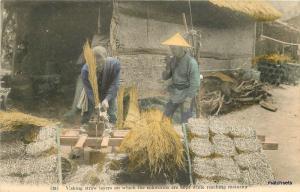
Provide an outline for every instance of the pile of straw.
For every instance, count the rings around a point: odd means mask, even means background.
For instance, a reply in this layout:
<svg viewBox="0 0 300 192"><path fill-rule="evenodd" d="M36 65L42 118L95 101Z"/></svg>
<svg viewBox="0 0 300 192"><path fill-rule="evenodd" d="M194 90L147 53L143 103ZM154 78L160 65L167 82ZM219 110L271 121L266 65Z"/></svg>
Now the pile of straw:
<svg viewBox="0 0 300 192"><path fill-rule="evenodd" d="M127 135L124 139L121 145L120 150L124 152L128 153L129 159L129 170L133 171L138 169L143 168L149 171L151 177L157 176L163 173L168 177L173 179L177 176L176 174L177 170L184 167L183 156L183 146L180 137L173 127L170 119L163 117L163 113L158 110L153 109L142 113L140 120L136 121L133 128Z"/></svg>
<svg viewBox="0 0 300 192"><path fill-rule="evenodd" d="M136 86L132 86L129 91L129 105L127 115L123 125L124 130L125 129L131 129L135 127L136 127L136 122L140 120L140 113L138 101L138 94Z"/></svg>
<svg viewBox="0 0 300 192"><path fill-rule="evenodd" d="M255 64L261 62L267 62L277 64L285 63L290 62L292 61L291 57L287 56L288 55L278 54L270 54L268 55L263 55L255 58L254 62Z"/></svg>
<svg viewBox="0 0 300 192"><path fill-rule="evenodd" d="M84 56L88 66L89 74L89 80L91 84L93 92L95 104L95 106L98 106L99 104L99 96L98 87L96 71L97 65L96 67L96 62L94 54L92 49L88 41L87 40L83 48L83 50Z"/></svg>
<svg viewBox="0 0 300 192"><path fill-rule="evenodd" d="M123 116L124 111L124 107L123 103L125 88L124 86L121 86L118 92L117 99L117 120L116 125L117 129L121 129L123 128L124 114Z"/></svg>
<svg viewBox="0 0 300 192"><path fill-rule="evenodd" d="M46 119L33 116L19 112L0 112L0 131L13 131L22 128L30 126L42 127L55 123Z"/></svg>

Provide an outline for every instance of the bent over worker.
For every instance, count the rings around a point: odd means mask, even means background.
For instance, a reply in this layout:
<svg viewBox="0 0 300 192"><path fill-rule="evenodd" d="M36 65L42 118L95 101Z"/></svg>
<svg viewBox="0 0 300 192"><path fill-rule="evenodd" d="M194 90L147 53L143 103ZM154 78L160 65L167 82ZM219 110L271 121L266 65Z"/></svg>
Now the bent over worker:
<svg viewBox="0 0 300 192"><path fill-rule="evenodd" d="M107 57L107 52L105 48L101 46L97 46L93 48L93 54L94 52L97 68L97 78L99 94L100 99L102 107L107 110L108 117L110 123L116 123L116 98L119 86L120 66L120 62L115 58ZM89 72L88 65L84 64L81 70L81 75L83 83L84 90L87 98L87 109L82 109L82 115L81 124L86 124L89 120L95 109L95 104L92 86L89 80Z"/></svg>
<svg viewBox="0 0 300 192"><path fill-rule="evenodd" d="M170 94L170 99L165 108L164 115L171 118L177 109L180 108L181 112L181 123L187 123L188 118L192 117L193 108L195 105L195 96L197 95L200 85L200 77L199 68L196 60L187 52L185 48L191 47L181 35L177 33L169 39L162 43L164 45L169 45L170 49L173 56L166 60L166 68L161 77L165 80L171 79L171 84L167 87Z"/></svg>

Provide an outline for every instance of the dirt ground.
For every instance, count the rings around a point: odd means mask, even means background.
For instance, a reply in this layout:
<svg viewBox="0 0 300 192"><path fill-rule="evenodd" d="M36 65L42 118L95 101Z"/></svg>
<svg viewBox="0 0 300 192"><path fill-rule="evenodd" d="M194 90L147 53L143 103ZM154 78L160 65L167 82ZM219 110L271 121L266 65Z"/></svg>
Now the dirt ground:
<svg viewBox="0 0 300 192"><path fill-rule="evenodd" d="M266 136L266 141L271 141L278 142L279 146L279 150L266 150L265 152L271 164L276 179L282 181L290 181L299 184L300 182L300 113L300 85L294 86L281 85L281 86L273 88L270 91L278 109L275 113L264 109L258 105L254 105L240 111L232 112L219 118L223 121L239 121L239 123L252 126L256 130L257 134Z"/></svg>

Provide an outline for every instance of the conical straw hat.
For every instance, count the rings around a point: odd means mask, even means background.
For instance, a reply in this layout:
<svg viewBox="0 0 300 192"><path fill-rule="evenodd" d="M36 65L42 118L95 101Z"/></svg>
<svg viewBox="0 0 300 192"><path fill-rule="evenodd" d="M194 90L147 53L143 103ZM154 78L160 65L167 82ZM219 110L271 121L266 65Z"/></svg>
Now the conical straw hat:
<svg viewBox="0 0 300 192"><path fill-rule="evenodd" d="M162 45L177 46L187 47L191 47L183 37L178 33L175 34L175 35L163 42L162 41Z"/></svg>

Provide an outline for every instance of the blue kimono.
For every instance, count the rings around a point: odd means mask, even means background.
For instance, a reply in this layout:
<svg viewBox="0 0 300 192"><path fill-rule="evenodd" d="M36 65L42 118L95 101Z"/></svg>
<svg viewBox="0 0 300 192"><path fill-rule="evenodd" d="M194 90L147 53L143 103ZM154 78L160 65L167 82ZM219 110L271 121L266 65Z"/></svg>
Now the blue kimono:
<svg viewBox="0 0 300 192"><path fill-rule="evenodd" d="M98 72L97 71L97 76L99 95L100 102L101 102L105 99L107 99L109 106L108 113L110 122L114 123L116 121L116 117L115 113L116 109L116 98L119 87L120 81L120 63L116 58L108 57L106 60L106 62L103 67L102 71ZM87 96L88 100L88 111L83 114L81 122L82 124L88 122L92 114L95 107L94 97L92 87L89 81L89 76L88 65L86 64L82 67L81 74L82 80L83 82L83 86Z"/></svg>

